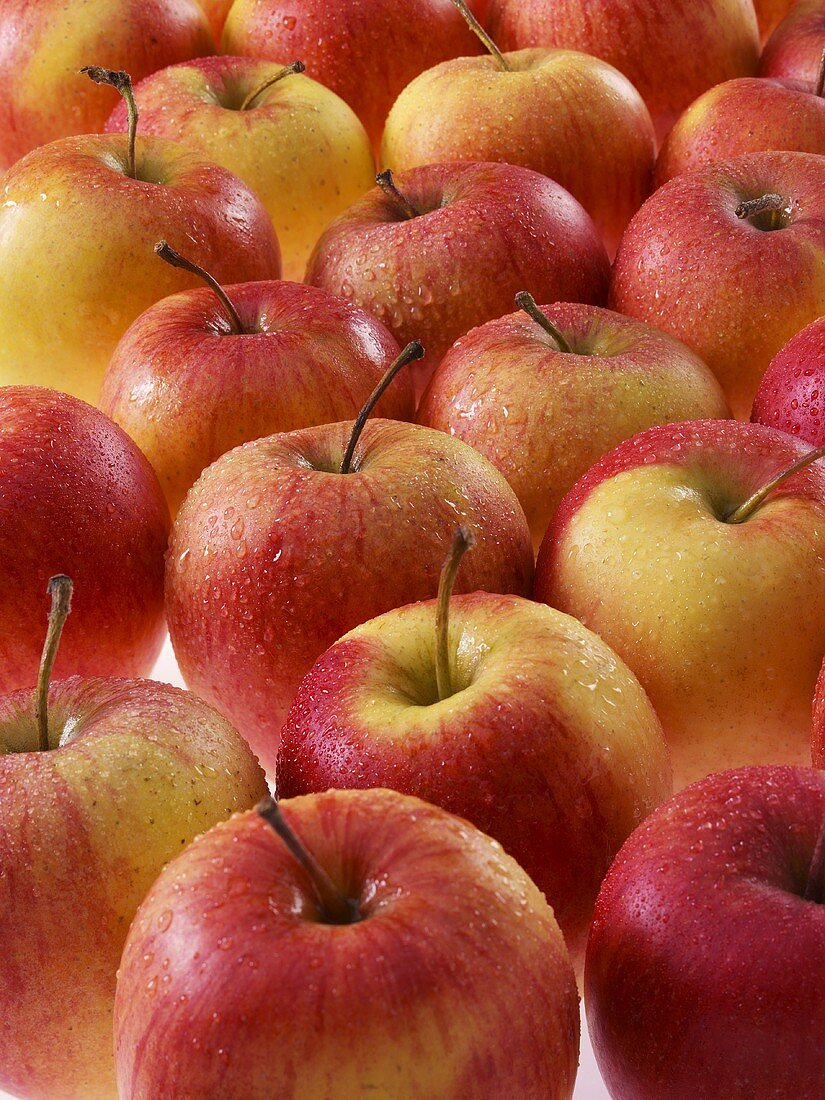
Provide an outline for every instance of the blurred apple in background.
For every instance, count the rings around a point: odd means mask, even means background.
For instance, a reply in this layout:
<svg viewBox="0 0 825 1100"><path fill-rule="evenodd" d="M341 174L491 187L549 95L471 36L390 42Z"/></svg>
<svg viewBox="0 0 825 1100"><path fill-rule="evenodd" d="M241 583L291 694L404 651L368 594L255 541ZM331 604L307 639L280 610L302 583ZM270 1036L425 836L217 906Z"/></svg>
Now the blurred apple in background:
<svg viewBox="0 0 825 1100"><path fill-rule="evenodd" d="M764 41L768 38L780 21L784 19L793 7L797 0L753 0L761 36Z"/></svg>
<svg viewBox="0 0 825 1100"><path fill-rule="evenodd" d="M775 427L815 446L825 445L825 316L802 330L776 354L762 380L754 402L752 420Z"/></svg>
<svg viewBox="0 0 825 1100"><path fill-rule="evenodd" d="M282 802L276 826L299 844L305 866L257 813L240 815L199 838L157 881L132 925L119 976L115 1029L120 1100L191 1099L221 1095L222 1100L269 1100L273 1097L384 1096L399 1100L499 1100L570 1100L575 1080L579 1038L575 979L558 926L542 895L513 859L471 825L419 800L388 791L339 791ZM272 820L276 809L260 808Z"/></svg>
<svg viewBox="0 0 825 1100"><path fill-rule="evenodd" d="M611 1096L637 1100L775 1100L779 1097L820 1100L825 1069L822 1035L825 1024L825 1000L818 977L825 971L825 775L810 768L754 767L707 777L658 809L627 842L609 872L599 898L587 952L586 999L591 1038Z"/></svg>
<svg viewBox="0 0 825 1100"><path fill-rule="evenodd" d="M610 300L614 309L654 325L688 344L716 374L737 417L748 417L760 380L774 355L791 337L825 311L825 157L801 152L767 152L743 155L675 178L653 194L631 221L615 260Z"/></svg>
<svg viewBox="0 0 825 1100"><path fill-rule="evenodd" d="M816 85L825 46L825 0L798 0L787 15L774 31L764 48L759 69L760 76L796 81L812 88Z"/></svg>
<svg viewBox="0 0 825 1100"><path fill-rule="evenodd" d="M536 547L565 492L604 454L640 430L665 422L730 416L724 396L712 373L686 346L649 326L594 306L565 303L538 307L528 293L516 296L529 309L487 323L458 340L442 360L421 401L417 415L419 422L449 433L474 447L499 469L515 491L527 517Z"/></svg>
<svg viewBox="0 0 825 1100"><path fill-rule="evenodd" d="M37 146L68 135L99 132L117 100L114 91L95 88L77 72L92 61L112 69L129 69L136 81L167 65L214 52L215 42L197 0L39 0L0 0L0 171Z"/></svg>
<svg viewBox="0 0 825 1100"><path fill-rule="evenodd" d="M302 281L311 249L328 224L374 185L375 165L371 142L356 115L335 93L290 67L249 58L213 57L171 67L154 74L134 90L140 106L140 132L175 140L240 177L256 194L268 211L280 243L284 277ZM122 102L108 121L106 130L126 131L127 109Z"/></svg>
<svg viewBox="0 0 825 1100"><path fill-rule="evenodd" d="M220 42L221 35L226 18L234 0L198 0L199 4L207 16L216 42Z"/></svg>

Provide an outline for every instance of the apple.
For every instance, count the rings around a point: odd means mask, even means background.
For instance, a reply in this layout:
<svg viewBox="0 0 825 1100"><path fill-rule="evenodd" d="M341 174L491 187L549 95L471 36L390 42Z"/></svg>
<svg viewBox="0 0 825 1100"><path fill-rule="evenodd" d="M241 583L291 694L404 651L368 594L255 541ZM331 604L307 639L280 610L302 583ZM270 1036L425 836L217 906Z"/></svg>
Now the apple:
<svg viewBox="0 0 825 1100"><path fill-rule="evenodd" d="M768 38L776 27L788 14L797 0L754 0L754 6L763 43Z"/></svg>
<svg viewBox="0 0 825 1100"><path fill-rule="evenodd" d="M765 374L756 395L752 412L752 420L775 427L815 446L825 445L825 316L813 322L794 337L777 353Z"/></svg>
<svg viewBox="0 0 825 1100"><path fill-rule="evenodd" d="M246 809L265 793L264 777L244 742L224 719L191 694L151 681L75 677L49 684L49 674L71 598L71 580L62 575L51 580L52 612L36 688L0 697L0 911L3 915L3 951L0 960L0 1087L20 1096L75 1100L110 1100L116 1095L112 1035L116 972L129 925L140 902L163 866L197 835L237 810ZM32 635L42 620L29 624Z"/></svg>
<svg viewBox="0 0 825 1100"><path fill-rule="evenodd" d="M825 774L812 769L762 766L713 775L682 792L655 812L626 843L602 886L588 946L586 973L587 1016L592 1043L610 1095L636 1100L772 1100L779 1097L820 1100L825 1067L821 1038L825 1024L825 1002L817 977L825 966Z"/></svg>
<svg viewBox="0 0 825 1100"><path fill-rule="evenodd" d="M803 327L822 314L825 303L825 157L801 152L772 151L739 156L675 178L654 193L630 222L615 261L610 297L611 308L656 326L686 343L709 365L721 383L736 416L748 417L757 387L774 354Z"/></svg>
<svg viewBox="0 0 825 1100"><path fill-rule="evenodd" d="M661 139L682 112L701 92L728 79L755 74L759 55L759 35L752 0L693 0L675 3L669 0L537 0L490 0L487 17L487 28L503 50L518 50L530 47L571 48L603 59L623 73L640 92L650 111Z"/></svg>
<svg viewBox="0 0 825 1100"><path fill-rule="evenodd" d="M1 0L0 15L0 172L37 146L65 136L100 131L117 98L113 91L95 91L77 71L94 59L114 70L128 68L137 80L172 63L214 52L215 44L200 5L191 0L51 0Z"/></svg>
<svg viewBox="0 0 825 1100"><path fill-rule="evenodd" d="M499 1100L570 1100L578 1057L579 1022L574 974L551 908L523 870L492 839L441 809L388 790L330 792L263 806L214 828L183 853L162 874L144 902L129 933L118 980L115 1038L120 1100L191 1100L220 1096L222 1100L252 1100L376 1096L405 1100Z"/></svg>
<svg viewBox="0 0 825 1100"><path fill-rule="evenodd" d="M529 522L534 543L537 547L562 497L599 457L635 433L664 422L730 416L722 391L708 368L684 345L648 325L595 306L562 302L539 308L527 292L516 295L524 311L489 322L459 339L441 361L416 412L419 422L449 433L474 447L499 469L516 493Z"/></svg>
<svg viewBox="0 0 825 1100"><path fill-rule="evenodd" d="M329 89L303 75L301 62L286 66L249 58L209 57L173 66L151 75L135 89L141 106L141 132L174 140L240 177L263 202L278 236L285 278L302 281L312 247L328 224L374 185L375 165L371 142L357 117L345 103ZM121 102L108 121L106 130L121 131L127 128L127 107Z"/></svg>
<svg viewBox="0 0 825 1100"><path fill-rule="evenodd" d="M235 0L225 23L221 52L284 63L298 57L306 64L309 76L325 85L347 102L363 123L377 148L388 112L398 95L420 72L447 59L480 53L482 48L450 0L320 0Z"/></svg>
<svg viewBox="0 0 825 1100"><path fill-rule="evenodd" d="M784 433L762 425L718 420L655 427L624 443L594 466L565 497L543 542L536 567L535 597L577 618L615 650L639 678L661 720L673 754L676 788L714 771L745 764L809 762L810 706L825 647L825 462L798 469L819 455Z"/></svg>
<svg viewBox="0 0 825 1100"><path fill-rule="evenodd" d="M198 0L199 4L206 14L216 41L219 42L226 18L234 0ZM771 0L762 0L763 4Z"/></svg>
<svg viewBox="0 0 825 1100"><path fill-rule="evenodd" d="M170 141L154 137L134 137L138 113L133 109L130 135L91 135L60 139L31 152L5 173L0 190L0 282L4 291L0 295L0 385L41 383L96 403L104 371L120 337L135 318L158 299L196 284L193 275L161 266L151 250L160 238L184 241L193 258L225 283L279 277L280 271L278 244L267 213L252 191L234 175ZM91 78L114 83L131 99L128 74L94 69Z"/></svg>
<svg viewBox="0 0 825 1100"><path fill-rule="evenodd" d="M452 343L474 327L511 311L514 294L527 286L542 301L568 300L604 304L609 276L609 262L595 225L577 201L559 185L531 169L499 163L455 163L424 166L399 175L394 181L391 171L381 174L378 185L331 225L319 240L308 266L306 281L349 299L386 323L401 344L419 338L427 350L427 358L417 375L420 390Z"/></svg>
<svg viewBox="0 0 825 1100"><path fill-rule="evenodd" d="M456 161L503 161L539 171L567 189L585 208L601 231L609 253L614 254L626 225L650 191L655 154L655 135L649 113L636 89L617 70L595 58L570 50L529 49L503 55L467 11L466 16L490 49L490 55L449 60L421 74L400 94L388 116L381 147L381 163L399 172L430 163Z"/></svg>
<svg viewBox="0 0 825 1100"><path fill-rule="evenodd" d="M759 76L794 81L813 88L816 84L822 67L822 58L825 47L825 0L797 0L785 18L778 25L766 44L760 61Z"/></svg>
<svg viewBox="0 0 825 1100"><path fill-rule="evenodd" d="M167 298L146 310L129 328L117 346L105 374L100 399L101 408L134 439L157 472L173 516L201 472L225 452L251 439L355 416L400 349L385 327L365 312L316 288L290 282L266 281L217 288L219 295L206 290L190 290ZM380 402L381 414L397 420L413 420L415 411L410 379L403 374ZM164 241L155 249L172 263L188 263Z"/></svg>

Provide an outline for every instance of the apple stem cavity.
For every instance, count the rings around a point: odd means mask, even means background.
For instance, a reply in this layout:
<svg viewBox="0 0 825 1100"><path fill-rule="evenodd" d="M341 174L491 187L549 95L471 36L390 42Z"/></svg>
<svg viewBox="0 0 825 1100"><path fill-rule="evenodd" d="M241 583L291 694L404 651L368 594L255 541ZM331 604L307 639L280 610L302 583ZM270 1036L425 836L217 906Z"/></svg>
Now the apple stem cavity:
<svg viewBox="0 0 825 1100"><path fill-rule="evenodd" d="M269 88L286 77L295 74L299 74L305 71L305 65L301 60L297 60L282 68L276 73L261 84L244 99L240 107L241 112L249 109L256 98Z"/></svg>
<svg viewBox="0 0 825 1100"><path fill-rule="evenodd" d="M465 0L451 0L471 29L498 63L503 71L511 73L512 69L496 44L469 8Z"/></svg>
<svg viewBox="0 0 825 1100"><path fill-rule="evenodd" d="M475 538L471 530L463 525L458 527L453 537L451 549L442 569L439 582L436 617L436 680L438 700L443 701L453 694L449 645L449 607L458 570L464 554L474 546Z"/></svg>
<svg viewBox="0 0 825 1100"><path fill-rule="evenodd" d="M743 220L748 220L763 213L771 213L768 229L778 229L782 227L781 216L787 212L787 200L781 195L774 193L768 193L759 197L741 202L736 208L735 213L736 217Z"/></svg>
<svg viewBox="0 0 825 1100"><path fill-rule="evenodd" d="M794 474L821 458L825 456L825 446L821 446L805 454L759 489L743 503L727 516L725 522L733 524L738 524L746 521L753 515L775 489Z"/></svg>
<svg viewBox="0 0 825 1100"><path fill-rule="evenodd" d="M358 901L348 897L337 887L328 874L306 847L286 821L277 802L270 795L257 805L256 812L274 831L306 872L313 886L321 914L326 924L345 925L356 923L363 918Z"/></svg>
<svg viewBox="0 0 825 1100"><path fill-rule="evenodd" d="M51 577L46 590L51 597L51 606L47 631L40 663L36 691L36 706L35 713L38 730L40 751L49 751L48 696L51 676L65 622L71 610L71 601L73 589L72 581L68 576L60 574Z"/></svg>
<svg viewBox="0 0 825 1100"><path fill-rule="evenodd" d="M403 214L406 220L410 220L418 217L418 212L395 184L392 171L388 169L379 173L375 178L376 183L395 204Z"/></svg>
<svg viewBox="0 0 825 1100"><path fill-rule="evenodd" d="M222 286L210 273L192 261L188 260L169 245L164 239L155 244L154 252L162 259L171 266L185 270L201 278L215 294L224 308L228 317L231 332L236 335L243 334L244 329L236 309Z"/></svg>
<svg viewBox="0 0 825 1100"><path fill-rule="evenodd" d="M422 359L425 353L421 344L417 341L411 341L402 351L390 366L369 397L359 413L352 430L341 464L340 474L349 474L352 469L352 462L356 446L367 420L378 401L396 376L409 362Z"/></svg>
<svg viewBox="0 0 825 1100"><path fill-rule="evenodd" d="M525 291L521 291L515 295L516 305L536 322L544 331L550 335L557 344L560 351L566 354L573 354L572 348L559 330L546 314L539 308L532 295Z"/></svg>
<svg viewBox="0 0 825 1100"><path fill-rule="evenodd" d="M817 79L814 90L814 95L817 97L822 97L825 90L825 49L824 47L820 57L820 62Z"/></svg>
<svg viewBox="0 0 825 1100"><path fill-rule="evenodd" d="M137 179L136 160L136 136L139 113L133 91L131 76L123 70L116 71L96 66L85 66L79 71L87 75L97 84L104 84L115 88L124 99L127 105L128 123L128 176L133 179Z"/></svg>
<svg viewBox="0 0 825 1100"><path fill-rule="evenodd" d="M821 904L825 903L825 822L823 822L814 851L806 882L804 895L805 900Z"/></svg>

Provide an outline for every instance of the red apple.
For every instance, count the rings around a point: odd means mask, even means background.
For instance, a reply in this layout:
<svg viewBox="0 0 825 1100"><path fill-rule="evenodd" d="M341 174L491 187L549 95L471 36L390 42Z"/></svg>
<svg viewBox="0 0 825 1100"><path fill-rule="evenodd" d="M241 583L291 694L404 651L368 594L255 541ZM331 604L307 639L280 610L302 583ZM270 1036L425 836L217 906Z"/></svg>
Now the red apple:
<svg viewBox="0 0 825 1100"><path fill-rule="evenodd" d="M767 39L776 27L788 14L797 0L753 0L761 36L763 41Z"/></svg>
<svg viewBox="0 0 825 1100"><path fill-rule="evenodd" d="M756 396L752 412L752 420L775 427L816 446L825 445L825 316L805 328L793 338L775 356L763 378Z"/></svg>
<svg viewBox="0 0 825 1100"><path fill-rule="evenodd" d="M761 76L795 81L813 88L816 84L821 68L823 51L825 47L825 0L797 0L796 4L776 28L765 46L760 63L759 71Z"/></svg>
<svg viewBox="0 0 825 1100"><path fill-rule="evenodd" d="M576 1074L579 1028L574 974L552 911L527 875L498 845L467 823L425 803L387 790L335 791L260 808L281 835L256 813L242 814L208 832L160 876L131 928L119 975L115 1030L120 1100L199 1099L256 1100L373 1096L404 1100L570 1100ZM305 863L288 850L282 837L289 839Z"/></svg>
<svg viewBox="0 0 825 1100"><path fill-rule="evenodd" d="M822 1035L825 1024L825 1001L818 978L825 969L825 775L808 768L754 767L707 777L662 806L631 837L610 870L600 893L587 952L586 999L590 1035L610 1096L636 1100L821 1100L825 1068Z"/></svg>
<svg viewBox="0 0 825 1100"><path fill-rule="evenodd" d="M616 259L610 296L612 308L652 324L687 343L716 374L737 417L748 417L757 387L774 354L794 335L825 310L825 157L799 152L767 152L740 156L673 179L653 194L630 223Z"/></svg>

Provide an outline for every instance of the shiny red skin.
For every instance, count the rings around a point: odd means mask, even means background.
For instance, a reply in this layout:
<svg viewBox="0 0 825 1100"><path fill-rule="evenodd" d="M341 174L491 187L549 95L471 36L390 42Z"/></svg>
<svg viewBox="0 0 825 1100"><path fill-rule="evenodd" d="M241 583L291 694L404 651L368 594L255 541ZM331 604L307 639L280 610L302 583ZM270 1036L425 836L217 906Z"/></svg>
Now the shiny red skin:
<svg viewBox="0 0 825 1100"><path fill-rule="evenodd" d="M825 0L799 0L782 22L778 25L765 45L760 62L759 75L798 82L813 90L820 70L822 52L825 47Z"/></svg>
<svg viewBox="0 0 825 1100"><path fill-rule="evenodd" d="M825 972L825 905L803 899L804 889L825 816L825 774L814 769L764 766L718 773L691 786L658 809L627 841L603 883L588 944L585 979L587 1014L591 1039L611 1097L625 1100L821 1100L825 1066L825 999L818 976Z"/></svg>
<svg viewBox="0 0 825 1100"><path fill-rule="evenodd" d="M580 301L596 305L604 304L609 278L609 261L596 226L578 202L558 184L534 171L506 164L457 163L429 165L401 173L394 179L397 187L421 214L413 219L403 218L394 202L377 186L331 225L320 239L309 262L306 281L352 300L388 324L402 345L415 338L423 344L428 355L419 376L425 380L454 341L474 327L512 311L514 294L528 287L538 302Z"/></svg>
<svg viewBox="0 0 825 1100"><path fill-rule="evenodd" d="M773 426L815 446L825 445L825 316L809 325L788 342L773 359L762 380L754 402L751 419L756 422Z"/></svg>
<svg viewBox="0 0 825 1100"><path fill-rule="evenodd" d="M99 411L68 395L32 387L3 387L0 394L0 566L0 694L35 684L49 606L46 588L49 577L62 572L74 579L73 610L65 626L54 676L137 676L149 674L163 642L163 566L169 528L169 513L158 481L146 459L125 433Z"/></svg>

